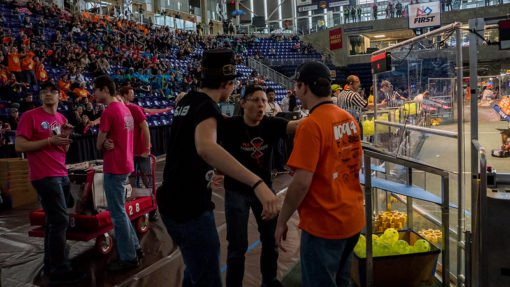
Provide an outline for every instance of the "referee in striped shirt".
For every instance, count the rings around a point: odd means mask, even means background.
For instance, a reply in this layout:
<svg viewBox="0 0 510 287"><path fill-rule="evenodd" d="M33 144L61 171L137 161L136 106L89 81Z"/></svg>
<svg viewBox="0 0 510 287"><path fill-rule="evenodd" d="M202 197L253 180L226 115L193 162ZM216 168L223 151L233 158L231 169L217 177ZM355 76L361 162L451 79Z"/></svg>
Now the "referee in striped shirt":
<svg viewBox="0 0 510 287"><path fill-rule="evenodd" d="M373 103L368 103L359 93L360 81L358 77L354 75L347 76L347 83L346 87L338 96L338 106L343 109L347 111L356 118L358 119L364 111L368 110L373 108Z"/></svg>
<svg viewBox="0 0 510 287"><path fill-rule="evenodd" d="M362 114L366 111L373 108L374 103L368 103L359 93L360 81L358 77L354 75L347 76L347 83L346 87L338 96L338 106L343 109L350 113L358 122L360 129L362 129L361 118Z"/></svg>

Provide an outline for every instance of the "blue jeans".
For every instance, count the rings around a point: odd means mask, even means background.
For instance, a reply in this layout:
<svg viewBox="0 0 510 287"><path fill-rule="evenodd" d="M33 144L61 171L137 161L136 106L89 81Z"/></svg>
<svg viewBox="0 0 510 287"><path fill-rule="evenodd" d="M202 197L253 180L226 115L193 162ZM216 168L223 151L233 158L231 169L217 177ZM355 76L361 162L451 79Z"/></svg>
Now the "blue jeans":
<svg viewBox="0 0 510 287"><path fill-rule="evenodd" d="M67 206L66 201L70 196L70 183L68 177L48 177L31 182L37 193L45 213L46 222L45 223L45 232L44 247L45 251L44 258L44 267L46 272L51 273L63 273L72 270L68 259L68 255L65 249L66 243L66 232L68 227L69 221L68 215L66 211Z"/></svg>
<svg viewBox="0 0 510 287"><path fill-rule="evenodd" d="M126 200L125 188L129 174L120 175L114 174L104 173L104 182L103 184L110 214L115 232L115 237L120 260L127 261L134 260L137 258L136 251L140 246L136 233L125 210L125 204Z"/></svg>
<svg viewBox="0 0 510 287"><path fill-rule="evenodd" d="M186 267L182 284L183 287L221 287L220 260L220 245L215 223L213 211L206 211L197 218L184 223L178 223L162 215L161 217L166 227L169 234L173 240L179 246Z"/></svg>
<svg viewBox="0 0 510 287"><path fill-rule="evenodd" d="M141 187L140 182L140 178L142 178L143 185L147 188L151 188L152 186L152 173L151 158L149 157L143 158L145 157L134 157L134 173L140 174L144 174L141 176L136 176L136 184L135 182L136 187Z"/></svg>
<svg viewBox="0 0 510 287"><path fill-rule="evenodd" d="M359 237L359 233L349 238L343 239L325 239L313 236L302 229L300 255L302 274L302 282L304 287L320 286L323 287L337 287L351 286L351 265L354 247L357 242Z"/></svg>
<svg viewBox="0 0 510 287"><path fill-rule="evenodd" d="M262 283L269 283L276 278L277 272L278 249L274 237L277 221L277 217L269 221L262 220L261 213L263 208L262 205L253 192L249 192L225 190L225 214L226 218L228 247L226 283L227 287L237 287L242 286L245 266L245 256L248 246L248 230L247 230L250 208L252 209L255 218L258 226L262 248L260 260L260 267L262 275Z"/></svg>

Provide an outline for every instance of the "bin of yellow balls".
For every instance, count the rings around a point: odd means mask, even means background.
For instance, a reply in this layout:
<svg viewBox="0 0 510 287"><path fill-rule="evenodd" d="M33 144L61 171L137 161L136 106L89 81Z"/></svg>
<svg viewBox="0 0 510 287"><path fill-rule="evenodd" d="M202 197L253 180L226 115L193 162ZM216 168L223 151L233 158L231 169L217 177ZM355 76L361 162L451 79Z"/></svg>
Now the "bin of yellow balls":
<svg viewBox="0 0 510 287"><path fill-rule="evenodd" d="M418 286L432 282L438 257L440 253L439 249L417 233L411 230L398 231L393 228L387 228L384 232L372 234L373 267L374 272L373 274L374 286L405 286L407 287ZM352 277L357 286L365 286L366 262L366 240L365 236L361 235L354 249L354 256L352 268Z"/></svg>

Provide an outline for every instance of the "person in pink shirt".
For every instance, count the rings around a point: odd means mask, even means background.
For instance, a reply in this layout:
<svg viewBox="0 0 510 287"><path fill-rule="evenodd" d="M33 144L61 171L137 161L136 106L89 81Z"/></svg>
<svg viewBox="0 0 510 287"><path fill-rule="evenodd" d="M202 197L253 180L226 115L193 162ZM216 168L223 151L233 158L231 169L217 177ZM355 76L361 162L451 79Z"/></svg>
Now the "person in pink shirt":
<svg viewBox="0 0 510 287"><path fill-rule="evenodd" d="M103 151L103 157L104 161L103 166L104 180L103 184L110 214L115 231L117 247L119 254L119 259L106 267L110 271L122 271L138 267L140 259L143 255L136 233L125 210L125 189L129 174L134 171L133 154L133 139L134 121L130 111L123 103L117 100L116 95L116 89L114 81L109 76L99 76L93 82L95 99L100 103L107 105L107 107L102 113L99 128L99 132L96 146L98 150Z"/></svg>
<svg viewBox="0 0 510 287"><path fill-rule="evenodd" d="M151 164L149 156L151 151L151 142L149 129L143 108L135 104L131 103L134 99L134 92L132 87L128 86L124 86L119 89L119 93L122 99L132 114L134 121L134 137L133 148L135 171L136 173L147 174L151 174ZM147 187L152 187L151 176L142 176L143 183ZM137 176L136 186L140 188L139 180Z"/></svg>
<svg viewBox="0 0 510 287"><path fill-rule="evenodd" d="M72 270L65 247L66 243L66 233L69 222L69 218L66 210L69 197L70 184L65 163L66 154L72 141L68 138L72 129L63 115L57 112L59 100L59 89L49 81L41 84L40 95L44 106L27 111L21 116L16 133L15 146L16 152L25 152L28 160L30 180L37 193L46 216L44 245L45 249L44 262L44 272L49 278L50 284L70 284L78 282L83 279L85 274L76 272Z"/></svg>

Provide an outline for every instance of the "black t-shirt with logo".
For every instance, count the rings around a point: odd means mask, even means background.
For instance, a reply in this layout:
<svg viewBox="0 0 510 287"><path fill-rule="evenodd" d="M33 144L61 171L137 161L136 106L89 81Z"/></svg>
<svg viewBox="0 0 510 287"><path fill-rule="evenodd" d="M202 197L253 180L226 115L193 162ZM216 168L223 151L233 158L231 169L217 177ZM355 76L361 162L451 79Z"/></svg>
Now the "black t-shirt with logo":
<svg viewBox="0 0 510 287"><path fill-rule="evenodd" d="M232 117L233 118L224 119L220 128L219 136L222 146L242 164L263 179L266 184L271 187L272 154L273 150L273 146L279 138L285 136L288 122L285 118L271 117L264 116L259 125L254 127L246 125L242 116ZM242 191L251 191L251 187L225 175L225 188L229 190Z"/></svg>
<svg viewBox="0 0 510 287"><path fill-rule="evenodd" d="M214 209L214 205L211 199L211 190L207 189L208 180L206 178L207 173L212 169L197 153L195 142L195 130L198 124L210 118L216 118L219 126L223 118L217 104L207 94L196 92L189 92L179 103L174 111L174 117L168 142L168 147L162 185L157 192L157 201L159 210L164 216L177 222L185 222L196 218L206 211Z"/></svg>

